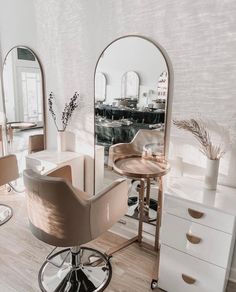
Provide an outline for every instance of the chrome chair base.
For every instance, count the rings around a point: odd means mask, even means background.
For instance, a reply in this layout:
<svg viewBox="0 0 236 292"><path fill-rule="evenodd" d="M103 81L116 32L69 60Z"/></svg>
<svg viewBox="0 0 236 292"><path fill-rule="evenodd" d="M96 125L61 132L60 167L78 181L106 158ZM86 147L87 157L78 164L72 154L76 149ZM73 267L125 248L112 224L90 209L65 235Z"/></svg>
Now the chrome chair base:
<svg viewBox="0 0 236 292"><path fill-rule="evenodd" d="M70 249L65 249L58 252L51 256L49 256L47 261L45 261L39 272L38 280L41 291L46 292L91 292L104 291L111 279L112 271L111 265L108 258L100 252L94 249L85 247L81 247L79 251L75 253Z"/></svg>
<svg viewBox="0 0 236 292"><path fill-rule="evenodd" d="M12 216L13 215L13 211L11 207L4 204L0 204L0 225L2 225L8 221Z"/></svg>

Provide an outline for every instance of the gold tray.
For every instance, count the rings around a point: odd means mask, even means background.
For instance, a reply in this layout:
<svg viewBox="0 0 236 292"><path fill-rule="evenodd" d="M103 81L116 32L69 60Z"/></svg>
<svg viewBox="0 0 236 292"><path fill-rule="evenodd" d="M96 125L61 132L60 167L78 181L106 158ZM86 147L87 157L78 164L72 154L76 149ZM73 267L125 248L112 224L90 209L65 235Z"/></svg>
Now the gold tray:
<svg viewBox="0 0 236 292"><path fill-rule="evenodd" d="M123 175L130 178L154 178L163 176L168 173L170 169L170 165L169 164L165 159L159 157L145 157L145 158L140 155L125 155L127 156L120 157L115 160L113 166L114 171L119 174Z"/></svg>

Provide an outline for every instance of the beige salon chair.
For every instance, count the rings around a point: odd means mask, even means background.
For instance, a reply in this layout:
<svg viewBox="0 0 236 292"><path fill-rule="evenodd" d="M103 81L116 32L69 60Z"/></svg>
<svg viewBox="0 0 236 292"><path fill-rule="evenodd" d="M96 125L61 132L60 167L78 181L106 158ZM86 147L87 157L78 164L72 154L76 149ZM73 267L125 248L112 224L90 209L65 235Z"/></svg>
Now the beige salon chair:
<svg viewBox="0 0 236 292"><path fill-rule="evenodd" d="M140 129L130 143L121 143L113 145L109 148L108 168L112 168L113 166L113 162L120 157L132 155L141 155L143 150L143 147L148 144L157 143L164 140L163 139L164 135L163 132L157 129L150 130L148 129Z"/></svg>
<svg viewBox="0 0 236 292"><path fill-rule="evenodd" d="M14 155L9 155L1 157L0 158L0 186L7 185L5 184L10 184L10 182L16 180L19 176L18 166L16 156ZM12 216L13 212L11 207L3 204L0 204L0 225L1 225L7 222Z"/></svg>
<svg viewBox="0 0 236 292"><path fill-rule="evenodd" d="M44 135L42 134L36 134L38 135L33 135L29 136L28 148L28 152L29 154L41 151L45 149L44 146Z"/></svg>
<svg viewBox="0 0 236 292"><path fill-rule="evenodd" d="M42 176L31 170L24 170L24 181L27 192L27 202L30 227L33 234L40 240L48 244L59 247L68 247L48 256L47 259L39 271L39 284L42 291L65 291L69 292L76 291L103 291L110 281L111 275L111 266L109 260L106 255L94 249L86 247L81 245L85 244L98 237L106 231L123 216L124 216L127 210L127 204L128 188L127 183L123 178L116 181L97 195L91 196L84 192L74 188L71 183L60 177L56 177L58 174L63 175L65 167L47 176ZM68 179L68 166L66 170Z"/></svg>

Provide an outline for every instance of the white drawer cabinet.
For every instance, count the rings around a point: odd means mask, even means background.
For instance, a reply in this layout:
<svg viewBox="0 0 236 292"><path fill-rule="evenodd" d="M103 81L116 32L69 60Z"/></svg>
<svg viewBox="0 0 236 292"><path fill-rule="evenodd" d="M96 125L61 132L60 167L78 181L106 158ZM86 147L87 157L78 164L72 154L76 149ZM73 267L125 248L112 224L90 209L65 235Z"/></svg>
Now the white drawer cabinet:
<svg viewBox="0 0 236 292"><path fill-rule="evenodd" d="M163 244L161 247L160 271L159 286L163 289L169 292L212 292L223 291L224 287L224 282L226 271L225 269L221 268L178 251Z"/></svg>
<svg viewBox="0 0 236 292"><path fill-rule="evenodd" d="M207 208L202 205L197 204L190 201L181 200L166 196L165 201L165 210L166 212L177 216L183 218L190 220L194 222L214 228L231 234L233 232L234 224L234 216L220 212L219 211Z"/></svg>
<svg viewBox="0 0 236 292"><path fill-rule="evenodd" d="M232 235L219 231L193 222L188 220L184 219L165 213L163 219L163 225L161 237L163 243L167 245L175 248L190 255L194 256L212 263L221 267L226 268L228 263L228 259L230 251Z"/></svg>
<svg viewBox="0 0 236 292"><path fill-rule="evenodd" d="M228 279L235 240L236 195L236 189L218 186L217 191L205 191L201 183L192 179L181 178L175 185L168 188L164 198L163 217L161 228L161 243L160 256L159 277L158 286L162 289L169 292L224 292Z"/></svg>

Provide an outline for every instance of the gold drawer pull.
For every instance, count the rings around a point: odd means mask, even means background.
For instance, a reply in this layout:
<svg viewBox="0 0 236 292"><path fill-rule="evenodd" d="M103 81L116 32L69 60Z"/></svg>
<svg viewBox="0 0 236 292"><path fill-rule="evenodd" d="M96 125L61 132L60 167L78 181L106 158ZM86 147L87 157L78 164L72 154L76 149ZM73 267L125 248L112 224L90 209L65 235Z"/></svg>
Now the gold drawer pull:
<svg viewBox="0 0 236 292"><path fill-rule="evenodd" d="M190 208L188 208L188 212L190 216L196 219L199 219L203 217L204 215L204 213L202 212L200 212Z"/></svg>
<svg viewBox="0 0 236 292"><path fill-rule="evenodd" d="M186 236L187 240L193 244L199 244L201 242L201 238L187 233Z"/></svg>
<svg viewBox="0 0 236 292"><path fill-rule="evenodd" d="M196 281L197 280L193 278L184 274L182 274L182 278L184 281L185 282L188 284L192 284L191 285L195 283Z"/></svg>

